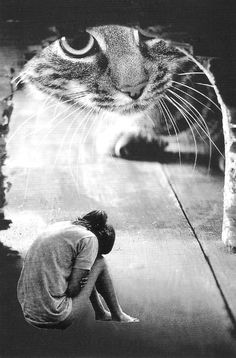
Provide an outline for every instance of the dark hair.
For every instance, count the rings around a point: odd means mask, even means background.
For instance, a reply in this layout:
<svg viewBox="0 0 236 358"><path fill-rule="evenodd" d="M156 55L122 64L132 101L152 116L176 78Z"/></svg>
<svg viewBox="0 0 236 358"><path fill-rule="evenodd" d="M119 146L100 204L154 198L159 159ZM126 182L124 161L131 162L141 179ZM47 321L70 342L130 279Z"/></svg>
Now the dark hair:
<svg viewBox="0 0 236 358"><path fill-rule="evenodd" d="M105 211L101 210L94 210L85 215L81 217L79 217L73 222L72 223L76 225L80 225L85 227L87 229L94 233L98 240L99 244L99 253L102 254L107 254L112 250L115 240L115 231L112 225L108 225L107 222L108 217Z"/></svg>
<svg viewBox="0 0 236 358"><path fill-rule="evenodd" d="M102 254L107 254L112 250L115 240L115 231L113 226L111 225L106 225L104 229L99 232L95 233L99 243L99 253Z"/></svg>

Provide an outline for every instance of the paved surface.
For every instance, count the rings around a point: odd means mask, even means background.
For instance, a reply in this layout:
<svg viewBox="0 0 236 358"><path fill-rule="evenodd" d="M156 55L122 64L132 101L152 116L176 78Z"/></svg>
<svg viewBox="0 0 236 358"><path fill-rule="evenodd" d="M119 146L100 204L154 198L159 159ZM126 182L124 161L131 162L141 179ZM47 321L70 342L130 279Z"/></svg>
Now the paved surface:
<svg viewBox="0 0 236 358"><path fill-rule="evenodd" d="M1 306L1 357L108 357L187 357L236 357L236 346L233 336L235 328L231 310L230 298L235 286L228 278L229 293L226 300L198 237L205 242L209 241L208 247L210 260L212 251L216 268L218 256L224 261L221 266L224 278L235 264L235 256L228 255L220 240L222 193L222 177L210 177L197 170L194 174L191 167L175 165L163 166L154 162L139 162L110 158L96 157L92 134L86 134L93 122L84 122L87 128L78 127L78 117L62 107L45 109L51 104L40 105L30 97L19 93L16 99L15 110L8 139L8 158L5 171L12 186L7 196L6 217L14 220L11 229L1 232ZM16 297L16 285L24 254L38 232L49 222L73 218L77 215L98 208L106 209L117 231L117 240L113 251L107 258L121 304L128 313L140 318L140 324L99 323L94 321L92 309L88 303L83 314L73 326L62 332L35 329L24 322ZM183 199L185 212L178 201L183 191L184 186L188 190ZM194 224L194 229L186 218L189 213ZM208 188L201 198L198 187L203 194L203 187ZM214 243L214 251L210 246Z"/></svg>

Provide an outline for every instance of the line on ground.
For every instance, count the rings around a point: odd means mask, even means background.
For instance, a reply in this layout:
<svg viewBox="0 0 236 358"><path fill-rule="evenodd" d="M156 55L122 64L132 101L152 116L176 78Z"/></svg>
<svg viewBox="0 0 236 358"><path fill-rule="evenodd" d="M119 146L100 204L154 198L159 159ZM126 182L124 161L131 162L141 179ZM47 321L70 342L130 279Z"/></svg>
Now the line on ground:
<svg viewBox="0 0 236 358"><path fill-rule="evenodd" d="M183 214L194 236L197 241L199 246L212 274L217 287L219 291L225 306L226 311L231 321L234 328L234 332L231 332L233 336L236 336L236 320L234 315L227 300L219 282L215 272L209 258L205 252L203 247L193 226L191 223L189 218L177 194L174 187L171 182L168 174L164 165L162 165L162 169L170 188L174 195Z"/></svg>

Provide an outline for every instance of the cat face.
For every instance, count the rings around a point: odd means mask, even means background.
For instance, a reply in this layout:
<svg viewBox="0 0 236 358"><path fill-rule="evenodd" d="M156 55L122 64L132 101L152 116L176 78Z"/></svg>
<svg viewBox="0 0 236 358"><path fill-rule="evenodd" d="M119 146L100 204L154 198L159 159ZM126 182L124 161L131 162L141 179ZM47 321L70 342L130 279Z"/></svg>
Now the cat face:
<svg viewBox="0 0 236 358"><path fill-rule="evenodd" d="M88 28L86 32L76 34L73 39L62 38L47 47L38 55L33 58L26 66L27 80L32 83L40 90L52 96L82 108L92 109L97 112L102 110L126 114L144 111L151 108L156 99L162 97L170 86L173 77L186 58L179 50L171 47L163 40L146 37L135 29L114 25Z"/></svg>

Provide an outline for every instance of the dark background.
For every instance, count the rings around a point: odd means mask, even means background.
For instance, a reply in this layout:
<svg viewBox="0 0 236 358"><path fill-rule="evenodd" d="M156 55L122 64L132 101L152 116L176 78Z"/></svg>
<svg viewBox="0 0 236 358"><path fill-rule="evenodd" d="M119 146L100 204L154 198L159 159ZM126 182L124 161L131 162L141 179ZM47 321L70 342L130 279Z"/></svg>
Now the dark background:
<svg viewBox="0 0 236 358"><path fill-rule="evenodd" d="M53 23L58 25L66 23L75 23L81 26L92 26L100 24L115 23L132 25L137 23L144 27L158 24L167 27L170 33L178 32L182 34L186 32L194 43L197 51L204 55L227 55L229 49L229 45L233 45L236 37L235 22L235 2L231 0L224 1L222 0L109 0L49 0L45 1L33 0L0 0L0 18L2 21L9 20L16 20L31 24L49 24Z"/></svg>
<svg viewBox="0 0 236 358"><path fill-rule="evenodd" d="M236 10L235 1L231 0L118 0L49 0L45 1L33 0L0 0L0 22L5 23L19 22L26 32L39 37L47 25L55 25L65 33L65 28L72 30L94 25L116 23L130 25L139 25L145 28L152 25L159 26L158 35L162 35L166 38L190 43L193 47L195 55L213 57L217 59L213 61L212 67L219 88L226 103L234 106L236 92L235 88L236 76L236 52L235 48L236 38L236 29L235 22Z"/></svg>

